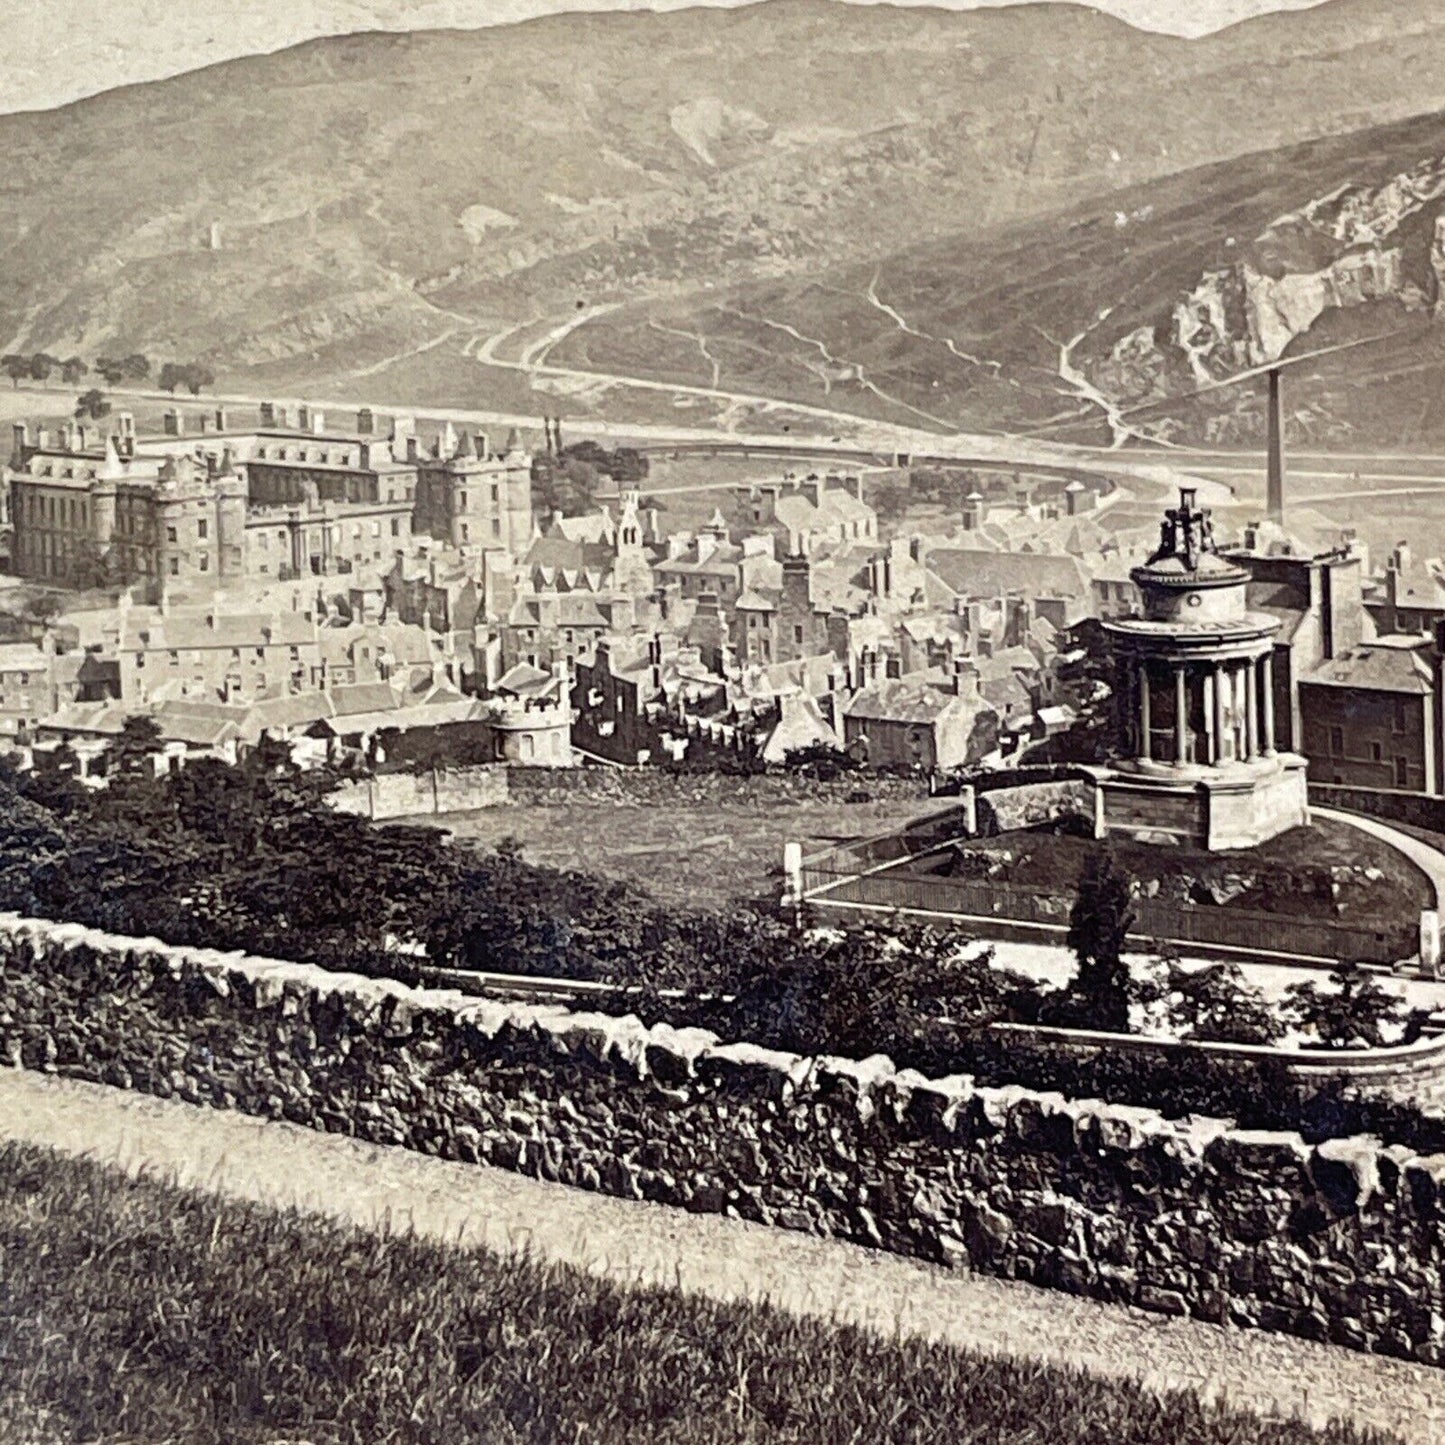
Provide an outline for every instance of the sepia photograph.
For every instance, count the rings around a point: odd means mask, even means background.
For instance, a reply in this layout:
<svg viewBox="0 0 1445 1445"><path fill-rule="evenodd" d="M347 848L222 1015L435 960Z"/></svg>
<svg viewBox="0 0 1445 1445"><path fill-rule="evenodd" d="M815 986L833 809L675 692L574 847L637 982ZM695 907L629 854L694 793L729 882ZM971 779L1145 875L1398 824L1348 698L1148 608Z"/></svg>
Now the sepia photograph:
<svg viewBox="0 0 1445 1445"><path fill-rule="evenodd" d="M1445 1445L1445 4L1423 0L6 0L0 34L0 709L0 1445Z"/></svg>

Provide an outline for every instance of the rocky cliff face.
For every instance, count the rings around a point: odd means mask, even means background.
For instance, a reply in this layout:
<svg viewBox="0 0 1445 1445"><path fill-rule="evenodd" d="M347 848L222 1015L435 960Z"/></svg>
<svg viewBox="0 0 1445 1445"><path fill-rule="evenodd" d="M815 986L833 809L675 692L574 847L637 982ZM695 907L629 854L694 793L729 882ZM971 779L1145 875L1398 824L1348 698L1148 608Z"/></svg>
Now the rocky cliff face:
<svg viewBox="0 0 1445 1445"><path fill-rule="evenodd" d="M1434 157L1377 185L1345 185L1274 221L1246 245L1229 239L1226 260L1207 268L1189 290L1176 299L1154 327L1137 328L1116 341L1087 367L1095 384L1129 400L1167 395L1167 378L1174 377L1173 390L1208 383L1276 359L1330 313L1354 311L1380 303L1395 303L1407 311L1440 313L1445 290L1445 157Z"/></svg>

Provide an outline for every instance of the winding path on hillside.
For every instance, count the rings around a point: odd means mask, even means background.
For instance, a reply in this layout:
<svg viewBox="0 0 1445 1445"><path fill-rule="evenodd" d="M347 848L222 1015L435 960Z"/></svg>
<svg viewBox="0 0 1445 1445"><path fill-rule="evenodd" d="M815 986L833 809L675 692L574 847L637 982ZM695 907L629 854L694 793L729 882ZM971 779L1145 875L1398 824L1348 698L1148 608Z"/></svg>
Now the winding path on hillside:
<svg viewBox="0 0 1445 1445"><path fill-rule="evenodd" d="M839 1242L580 1191L481 1166L460 1164L277 1123L10 1069L0 1073L0 1137L38 1144L228 1197L313 1212L365 1228L410 1228L423 1237L564 1262L619 1282L672 1286L720 1300L754 1298L803 1314L1088 1369L1106 1376L1137 1378L1154 1389L1190 1386L1240 1407L1322 1423L1335 1415L1394 1431L1411 1445L1437 1445L1445 1436L1445 1371L1282 1337L1157 1316L981 1276L952 1272Z"/></svg>

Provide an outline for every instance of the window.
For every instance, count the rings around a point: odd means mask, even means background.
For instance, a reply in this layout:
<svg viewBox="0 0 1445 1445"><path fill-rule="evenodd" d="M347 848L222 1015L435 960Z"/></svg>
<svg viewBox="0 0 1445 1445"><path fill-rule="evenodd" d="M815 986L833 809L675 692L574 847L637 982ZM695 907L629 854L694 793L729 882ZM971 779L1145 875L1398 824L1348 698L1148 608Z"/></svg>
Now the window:
<svg viewBox="0 0 1445 1445"><path fill-rule="evenodd" d="M465 542L469 541L469 525L466 523L461 523L461 540Z"/></svg>
<svg viewBox="0 0 1445 1445"><path fill-rule="evenodd" d="M804 629L802 625L795 625L794 630L794 642L798 645L802 645L804 638Z"/></svg>
<svg viewBox="0 0 1445 1445"><path fill-rule="evenodd" d="M1377 763L1382 761L1383 757L1383 753L1382 744L1378 742L1371 742L1371 753L1372 761Z"/></svg>
<svg viewBox="0 0 1445 1445"><path fill-rule="evenodd" d="M169 571L170 575L175 576L179 574L179 559L172 556L169 560Z"/></svg>
<svg viewBox="0 0 1445 1445"><path fill-rule="evenodd" d="M209 554L204 552L199 555L198 566L200 571L205 572L209 570Z"/></svg>
<svg viewBox="0 0 1445 1445"><path fill-rule="evenodd" d="M393 518L391 521L391 535L397 538L400 534L400 518Z"/></svg>
<svg viewBox="0 0 1445 1445"><path fill-rule="evenodd" d="M171 666L175 666L179 665L180 657L179 652L175 650L171 650L168 654L168 660Z"/></svg>
<svg viewBox="0 0 1445 1445"><path fill-rule="evenodd" d="M1394 759L1395 779L1395 787L1404 788L1408 786L1408 760L1402 756L1398 756Z"/></svg>
<svg viewBox="0 0 1445 1445"><path fill-rule="evenodd" d="M205 539L208 535L208 523L206 519L200 519L197 523L197 535L199 539Z"/></svg>
<svg viewBox="0 0 1445 1445"><path fill-rule="evenodd" d="M1397 734L1404 734L1407 729L1407 713L1406 704L1401 700L1396 700L1394 707L1393 731Z"/></svg>
<svg viewBox="0 0 1445 1445"><path fill-rule="evenodd" d="M1343 730L1339 727L1331 727L1329 735L1330 754L1337 757L1343 755L1344 749Z"/></svg>
<svg viewBox="0 0 1445 1445"><path fill-rule="evenodd" d="M177 535L177 530L175 526L167 526L166 531L166 540L171 543L175 543L178 540Z"/></svg>

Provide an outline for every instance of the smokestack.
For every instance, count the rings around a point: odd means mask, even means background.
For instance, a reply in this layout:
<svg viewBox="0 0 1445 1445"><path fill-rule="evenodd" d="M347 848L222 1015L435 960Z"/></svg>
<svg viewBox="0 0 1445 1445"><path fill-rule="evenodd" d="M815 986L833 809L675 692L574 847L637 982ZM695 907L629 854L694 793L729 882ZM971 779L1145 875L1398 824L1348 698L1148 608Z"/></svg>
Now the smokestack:
<svg viewBox="0 0 1445 1445"><path fill-rule="evenodd" d="M1284 508L1284 422L1281 377L1281 369L1275 368L1268 371L1268 435L1267 518L1272 522L1282 525Z"/></svg>

